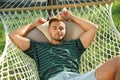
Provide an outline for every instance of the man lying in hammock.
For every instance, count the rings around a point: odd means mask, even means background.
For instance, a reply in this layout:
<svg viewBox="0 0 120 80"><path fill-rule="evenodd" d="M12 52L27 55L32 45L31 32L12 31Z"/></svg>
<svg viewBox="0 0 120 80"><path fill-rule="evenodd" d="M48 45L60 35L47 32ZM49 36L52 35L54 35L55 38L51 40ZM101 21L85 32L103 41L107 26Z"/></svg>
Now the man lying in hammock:
<svg viewBox="0 0 120 80"><path fill-rule="evenodd" d="M42 24L46 22L46 20L42 18L39 18L34 21L34 22L27 25L23 27L18 29L10 34L10 37L17 46L23 51L35 60L38 68L39 75L41 80L120 80L120 56L114 57L116 58L111 59L105 63L96 68L96 69L89 72L81 76L79 73L79 60L83 52L89 47L95 36L98 29L97 25L94 24L84 19L80 18L79 18L68 11L64 11L58 16L50 18L49 23L49 32L51 39L50 43L43 43L32 41L24 37L26 34L37 26ZM70 20L77 24L80 27L85 31L79 38L75 40L63 41L63 39L66 33L66 27L64 21L65 20Z"/></svg>

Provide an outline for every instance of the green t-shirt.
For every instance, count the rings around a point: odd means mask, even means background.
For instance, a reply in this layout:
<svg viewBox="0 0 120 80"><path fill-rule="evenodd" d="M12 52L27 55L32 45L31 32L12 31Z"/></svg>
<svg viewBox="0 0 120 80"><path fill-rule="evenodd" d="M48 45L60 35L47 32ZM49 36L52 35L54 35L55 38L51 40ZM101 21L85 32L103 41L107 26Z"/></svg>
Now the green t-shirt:
<svg viewBox="0 0 120 80"><path fill-rule="evenodd" d="M85 50L85 49L82 44L80 40L81 39L76 39L78 40L72 40L64 42L63 43L58 45L54 45L50 43L42 43L38 42L30 41L30 45L29 49L25 50L24 52L28 55L34 59L35 59L37 66L40 77L41 80L47 80L51 77L55 76L58 73L64 71L72 72L76 72L79 73L80 58L82 54Z"/></svg>

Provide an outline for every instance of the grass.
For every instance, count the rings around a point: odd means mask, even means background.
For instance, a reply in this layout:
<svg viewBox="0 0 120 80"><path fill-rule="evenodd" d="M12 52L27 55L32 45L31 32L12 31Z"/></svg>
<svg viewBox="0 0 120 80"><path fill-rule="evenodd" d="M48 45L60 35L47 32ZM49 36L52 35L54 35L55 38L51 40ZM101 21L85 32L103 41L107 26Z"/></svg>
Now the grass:
<svg viewBox="0 0 120 80"><path fill-rule="evenodd" d="M112 14L113 20L115 24L115 25L119 32L120 32L120 0L115 0L115 1L112 8Z"/></svg>
<svg viewBox="0 0 120 80"><path fill-rule="evenodd" d="M115 0L115 1L112 8L112 14L113 20L115 24L115 25L119 32L120 32L120 0ZM5 45L5 37L3 25L1 21L0 22L0 55L2 53Z"/></svg>
<svg viewBox="0 0 120 80"><path fill-rule="evenodd" d="M0 55L2 53L5 45L5 39L4 28L2 22L0 20Z"/></svg>
<svg viewBox="0 0 120 80"><path fill-rule="evenodd" d="M118 30L120 32L120 3L119 3L119 0L116 0L113 6L113 8L112 8L112 16L113 16L113 21L114 21L115 25ZM0 21L0 54L2 53L5 45L5 34L4 34L4 28L2 22ZM106 46L108 49L109 45L111 45L112 43L108 43ZM113 49L114 46L114 44L113 47L110 47L111 48L111 50L115 50ZM103 50L103 51L106 51L106 47L105 50ZM93 63L95 63L93 59ZM103 56L103 59L105 55ZM5 73L5 75L8 73ZM98 51L98 53L100 52ZM102 42L102 41L101 41ZM99 46L100 47L100 46ZM101 51L102 52L102 51ZM109 53L109 52L108 52ZM99 57L99 56L98 56ZM99 63L98 64L99 64Z"/></svg>

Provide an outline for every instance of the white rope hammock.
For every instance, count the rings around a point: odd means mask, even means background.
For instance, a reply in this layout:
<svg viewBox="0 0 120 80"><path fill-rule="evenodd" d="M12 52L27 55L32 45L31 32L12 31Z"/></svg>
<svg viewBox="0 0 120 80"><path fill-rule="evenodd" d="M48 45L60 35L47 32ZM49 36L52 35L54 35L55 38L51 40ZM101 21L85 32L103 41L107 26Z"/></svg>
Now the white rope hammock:
<svg viewBox="0 0 120 80"><path fill-rule="evenodd" d="M39 80L39 78L36 65L33 59L32 59L17 48L8 36L9 33L14 30L33 21L38 17L44 17L45 19L49 18L49 16L55 15L59 12L60 12L62 8L66 7L69 10L74 14L79 17L81 17L87 19L96 24L98 24L99 28L99 30L95 39L91 46L86 50L82 56L81 61L80 69L80 73L83 74L95 68L100 64L112 57L117 55L120 54L120 34L115 27L113 22L112 19L111 10L113 1L111 0L47 0L49 1L43 0L1 0L0 5L0 17L4 25L6 37L6 44L3 52L0 58L0 80L20 80L24 79L31 80Z"/></svg>

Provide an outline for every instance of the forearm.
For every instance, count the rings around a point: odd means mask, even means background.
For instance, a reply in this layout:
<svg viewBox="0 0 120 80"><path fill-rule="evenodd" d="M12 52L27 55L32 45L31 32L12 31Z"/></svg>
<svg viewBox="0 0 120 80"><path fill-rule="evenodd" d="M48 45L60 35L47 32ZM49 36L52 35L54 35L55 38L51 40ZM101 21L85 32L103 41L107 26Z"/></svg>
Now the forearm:
<svg viewBox="0 0 120 80"><path fill-rule="evenodd" d="M16 30L10 33L10 35L15 35L24 36L31 30L37 26L42 24L46 22L46 20L42 18L37 18L35 21L23 27L19 28Z"/></svg>
<svg viewBox="0 0 120 80"><path fill-rule="evenodd" d="M96 25L93 23L89 21L82 18L80 18L76 16L72 15L71 18L71 20L75 23L79 25L79 27L81 27L84 31L88 31L90 29L97 29L97 25Z"/></svg>
<svg viewBox="0 0 120 80"><path fill-rule="evenodd" d="M46 22L47 21L42 18L39 18L37 19L33 22L27 25L17 29L17 30L14 31L9 34L9 36L14 43L22 50L25 50L29 48L30 46L30 40L24 37L27 33L37 26L42 24ZM24 43L24 44L23 45L23 43Z"/></svg>
<svg viewBox="0 0 120 80"><path fill-rule="evenodd" d="M17 35L24 36L30 31L34 28L35 28L34 24L32 23L31 23L27 25L17 29L17 30L14 31L9 34L11 35Z"/></svg>
<svg viewBox="0 0 120 80"><path fill-rule="evenodd" d="M22 50L25 50L29 48L30 44L29 39L28 39L22 36L25 36L27 32L28 32L34 28L35 26L31 23L27 25L17 29L17 30L14 31L9 34L9 36L11 39L16 45L17 46ZM23 43L25 44L22 44Z"/></svg>

